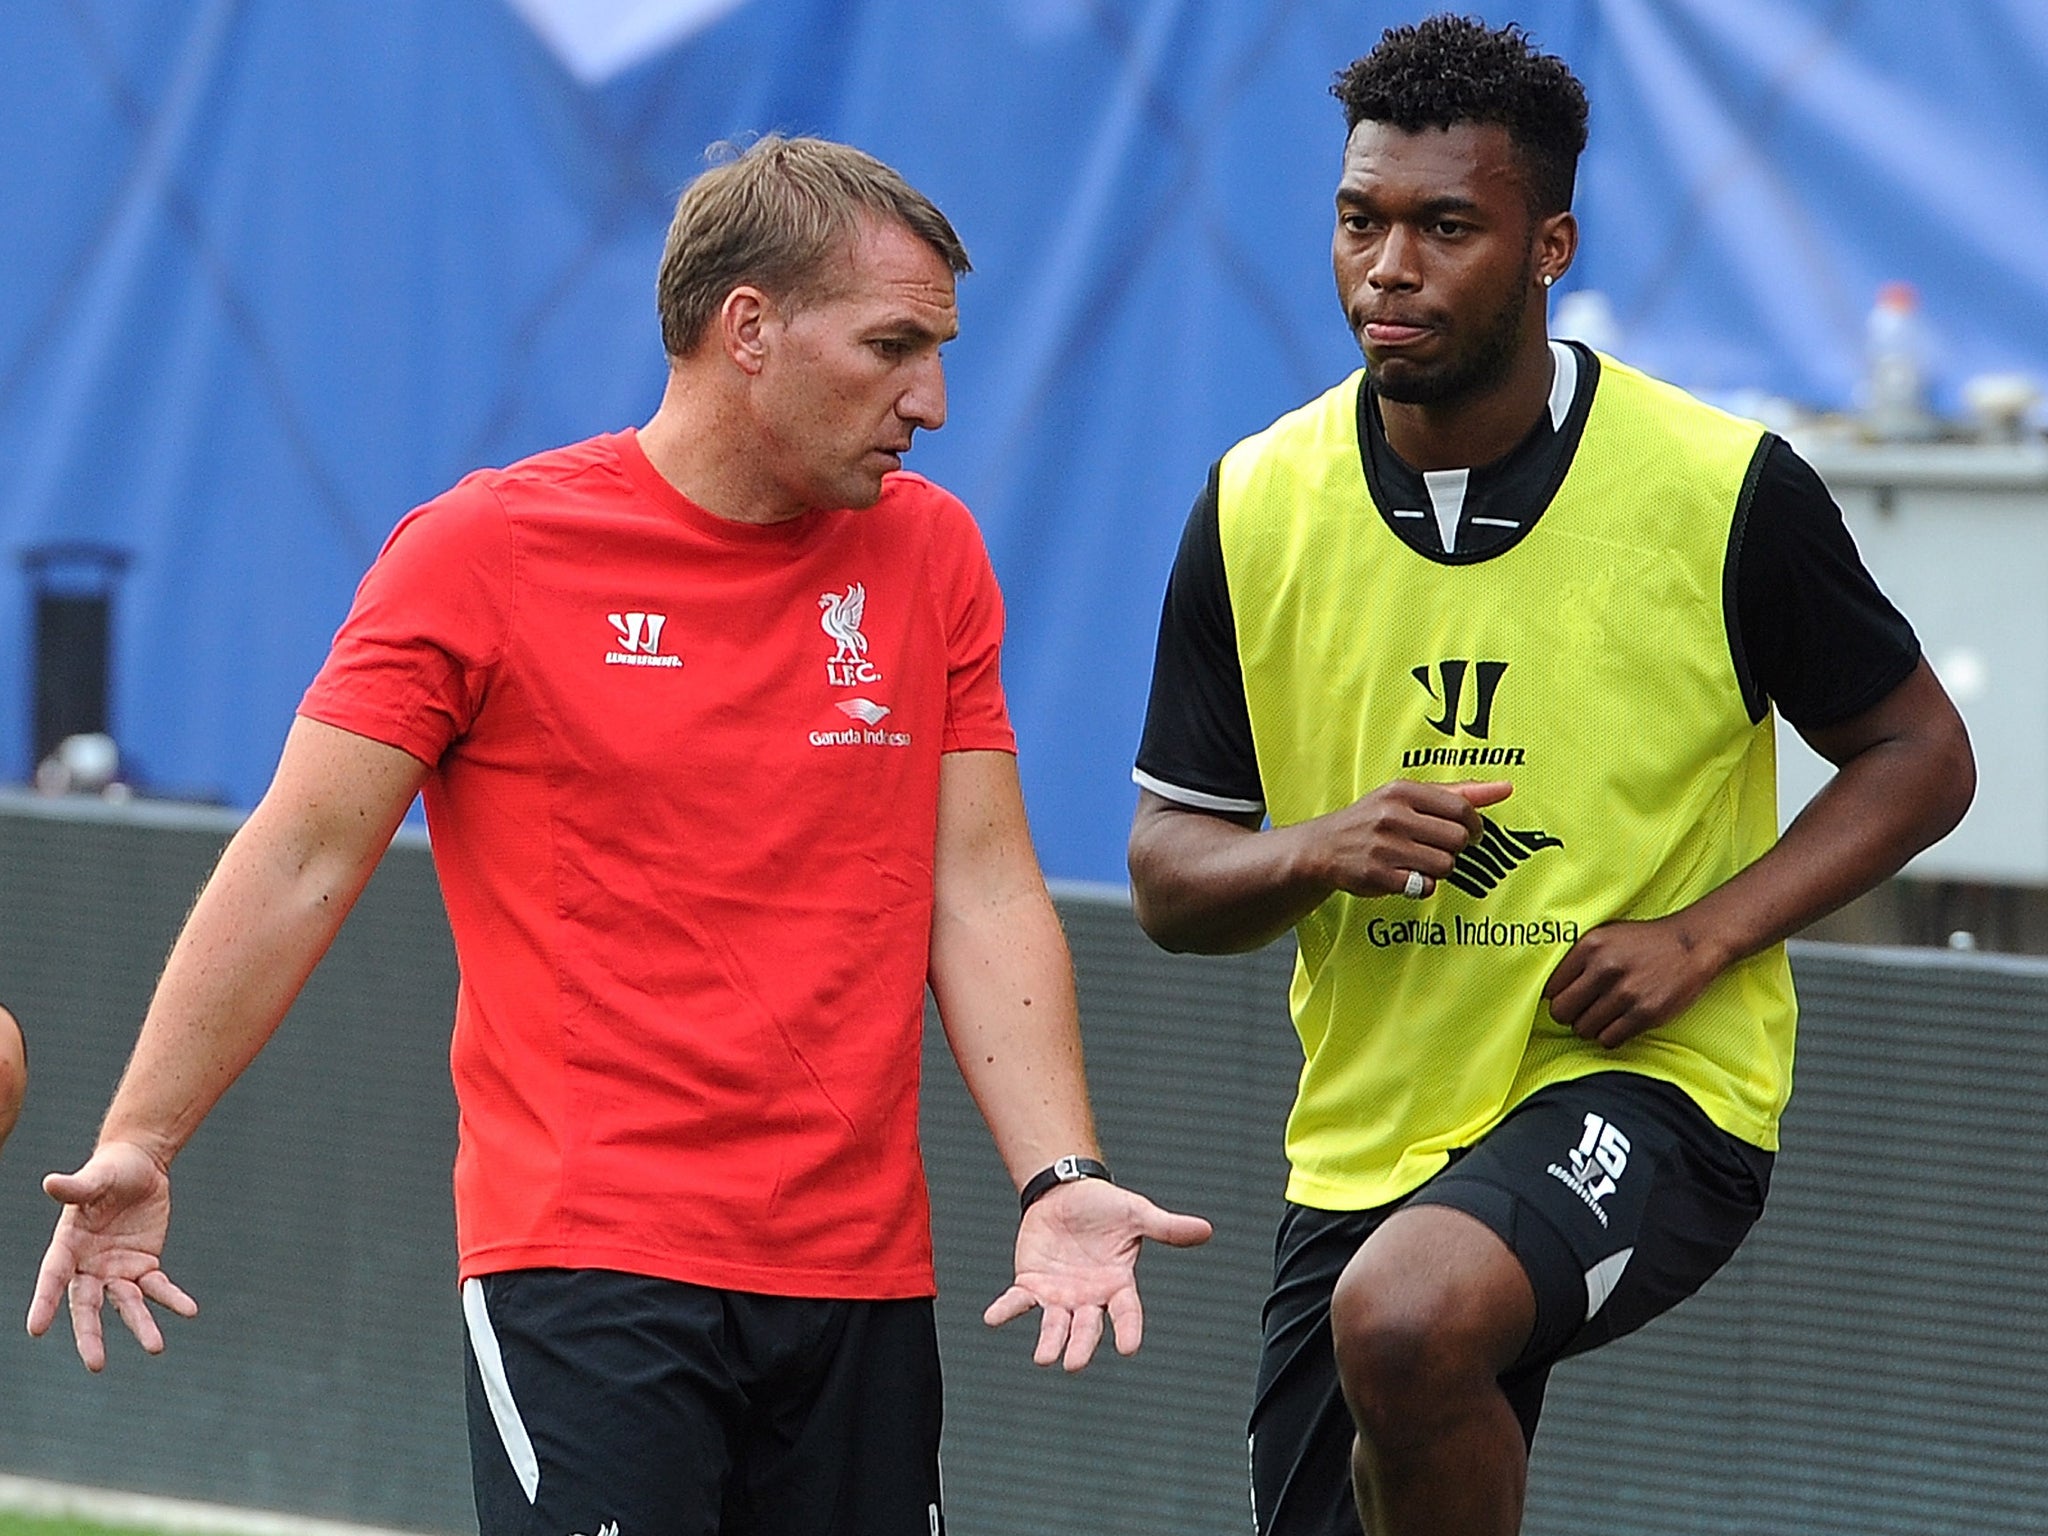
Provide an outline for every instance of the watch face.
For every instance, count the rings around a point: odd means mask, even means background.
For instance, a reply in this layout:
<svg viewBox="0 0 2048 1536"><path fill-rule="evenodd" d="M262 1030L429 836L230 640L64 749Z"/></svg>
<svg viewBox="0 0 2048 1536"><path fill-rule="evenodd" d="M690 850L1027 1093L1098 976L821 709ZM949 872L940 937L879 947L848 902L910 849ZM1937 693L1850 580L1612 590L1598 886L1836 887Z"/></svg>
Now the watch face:
<svg viewBox="0 0 2048 1536"><path fill-rule="evenodd" d="M1055 1176L1061 1182L1073 1181L1080 1176L1077 1157L1072 1156L1064 1156L1055 1161L1054 1168Z"/></svg>

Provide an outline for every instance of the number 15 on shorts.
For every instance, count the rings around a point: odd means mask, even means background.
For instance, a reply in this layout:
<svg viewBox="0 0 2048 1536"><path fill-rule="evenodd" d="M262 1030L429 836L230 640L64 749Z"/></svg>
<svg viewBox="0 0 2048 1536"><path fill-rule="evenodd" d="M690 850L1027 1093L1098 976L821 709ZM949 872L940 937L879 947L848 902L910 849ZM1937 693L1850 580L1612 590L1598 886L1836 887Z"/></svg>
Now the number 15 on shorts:
<svg viewBox="0 0 2048 1536"><path fill-rule="evenodd" d="M1630 1144L1626 1135L1598 1114L1589 1113L1584 1116L1584 1133L1577 1147L1569 1154L1573 1170L1595 1200L1612 1192L1627 1166ZM1595 1166L1605 1175L1596 1187L1593 1183L1592 1173Z"/></svg>

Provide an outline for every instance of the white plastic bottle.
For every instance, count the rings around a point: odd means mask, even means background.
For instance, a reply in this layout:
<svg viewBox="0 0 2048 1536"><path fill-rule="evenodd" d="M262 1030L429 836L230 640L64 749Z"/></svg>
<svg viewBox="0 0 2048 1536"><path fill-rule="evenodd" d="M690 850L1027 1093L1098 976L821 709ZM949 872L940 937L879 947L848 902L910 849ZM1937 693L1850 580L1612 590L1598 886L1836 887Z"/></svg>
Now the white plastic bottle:
<svg viewBox="0 0 2048 1536"><path fill-rule="evenodd" d="M1863 415L1864 434L1878 441L1920 441L1937 435L1937 425L1927 406L1927 386L1931 347L1916 288L1906 282L1888 282L1881 287L1867 319Z"/></svg>

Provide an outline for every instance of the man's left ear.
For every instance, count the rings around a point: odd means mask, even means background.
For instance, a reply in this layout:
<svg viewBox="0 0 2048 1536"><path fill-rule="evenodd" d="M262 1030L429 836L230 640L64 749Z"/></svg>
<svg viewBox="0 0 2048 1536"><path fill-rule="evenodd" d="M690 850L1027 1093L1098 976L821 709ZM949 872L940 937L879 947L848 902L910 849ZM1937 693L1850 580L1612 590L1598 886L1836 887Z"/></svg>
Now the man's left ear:
<svg viewBox="0 0 2048 1536"><path fill-rule="evenodd" d="M1541 286L1547 290L1569 270L1576 256L1579 231L1575 215L1567 211L1544 218L1539 222L1534 243L1536 272Z"/></svg>

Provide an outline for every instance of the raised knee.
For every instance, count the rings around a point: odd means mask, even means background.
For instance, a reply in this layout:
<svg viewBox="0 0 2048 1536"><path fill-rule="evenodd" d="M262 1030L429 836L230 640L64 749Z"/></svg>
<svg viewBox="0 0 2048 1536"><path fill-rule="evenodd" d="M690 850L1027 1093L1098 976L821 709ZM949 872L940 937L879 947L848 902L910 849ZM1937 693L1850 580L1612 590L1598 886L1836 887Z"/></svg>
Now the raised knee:
<svg viewBox="0 0 2048 1536"><path fill-rule="evenodd" d="M1341 1277L1332 1298L1331 1319L1334 1350L1342 1387L1360 1433L1373 1443L1394 1443L1425 1433L1438 1419L1456 1414L1469 1394L1493 1388L1498 1369L1487 1353L1483 1321L1468 1316L1455 1293L1355 1264Z"/></svg>
<svg viewBox="0 0 2048 1536"><path fill-rule="evenodd" d="M1436 1334L1426 1308L1417 1308L1354 1267L1341 1277L1331 1299L1332 1341L1343 1390L1363 1430L1398 1410L1402 1399L1426 1392L1428 1379L1438 1371Z"/></svg>

